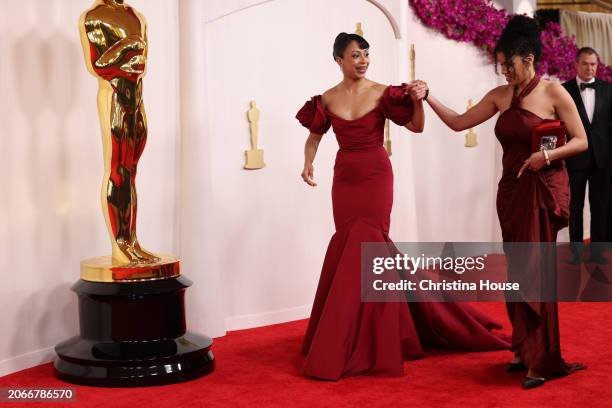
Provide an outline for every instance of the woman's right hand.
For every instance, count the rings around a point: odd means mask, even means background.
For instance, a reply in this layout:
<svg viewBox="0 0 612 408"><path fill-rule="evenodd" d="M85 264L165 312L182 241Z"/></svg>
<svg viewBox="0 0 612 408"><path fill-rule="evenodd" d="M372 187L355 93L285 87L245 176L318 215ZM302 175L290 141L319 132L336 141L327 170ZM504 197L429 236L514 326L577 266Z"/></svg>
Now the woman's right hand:
<svg viewBox="0 0 612 408"><path fill-rule="evenodd" d="M301 174L303 180L309 185L313 187L317 185L314 181L314 168L312 163L308 164L305 164L304 168Z"/></svg>
<svg viewBox="0 0 612 408"><path fill-rule="evenodd" d="M416 102L424 99L427 94L428 87L427 83L421 80L415 80L408 85L409 88L408 91L412 100Z"/></svg>

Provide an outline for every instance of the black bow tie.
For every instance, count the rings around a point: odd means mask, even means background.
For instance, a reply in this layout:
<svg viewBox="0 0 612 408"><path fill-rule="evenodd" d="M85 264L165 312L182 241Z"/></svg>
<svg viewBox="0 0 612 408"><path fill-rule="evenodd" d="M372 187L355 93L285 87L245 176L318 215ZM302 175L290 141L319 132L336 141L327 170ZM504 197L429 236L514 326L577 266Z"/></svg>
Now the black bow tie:
<svg viewBox="0 0 612 408"><path fill-rule="evenodd" d="M595 82L590 82L592 83L581 83L580 86L580 90L583 91L587 88L590 88L595 89Z"/></svg>

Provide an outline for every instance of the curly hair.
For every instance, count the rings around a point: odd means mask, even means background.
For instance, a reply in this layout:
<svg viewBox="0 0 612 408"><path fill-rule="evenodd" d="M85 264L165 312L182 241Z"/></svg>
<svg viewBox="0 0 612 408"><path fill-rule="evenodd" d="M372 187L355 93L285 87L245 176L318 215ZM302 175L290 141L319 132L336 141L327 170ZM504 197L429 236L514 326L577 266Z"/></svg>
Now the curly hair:
<svg viewBox="0 0 612 408"><path fill-rule="evenodd" d="M534 56L534 63L538 61L541 55L540 27L535 19L522 15L515 15L510 19L497 42L493 53L503 53L506 59L509 60L515 56L526 57L531 54Z"/></svg>

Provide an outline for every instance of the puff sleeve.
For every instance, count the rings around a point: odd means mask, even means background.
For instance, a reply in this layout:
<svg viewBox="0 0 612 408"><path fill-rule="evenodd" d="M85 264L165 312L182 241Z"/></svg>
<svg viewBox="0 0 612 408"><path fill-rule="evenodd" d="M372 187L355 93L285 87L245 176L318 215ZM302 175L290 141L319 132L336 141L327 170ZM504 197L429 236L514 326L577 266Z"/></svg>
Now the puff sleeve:
<svg viewBox="0 0 612 408"><path fill-rule="evenodd" d="M380 103L385 117L391 120L396 124L400 126L404 126L412 119L412 115L414 110L414 106L409 94L405 94L405 90L406 84L402 84L401 86L388 86L382 95Z"/></svg>
<svg viewBox="0 0 612 408"><path fill-rule="evenodd" d="M311 100L306 102L296 115L296 119L306 128L311 132L317 134L325 134L329 129L331 124L329 119L325 113L321 100L321 96L318 95L311 98Z"/></svg>

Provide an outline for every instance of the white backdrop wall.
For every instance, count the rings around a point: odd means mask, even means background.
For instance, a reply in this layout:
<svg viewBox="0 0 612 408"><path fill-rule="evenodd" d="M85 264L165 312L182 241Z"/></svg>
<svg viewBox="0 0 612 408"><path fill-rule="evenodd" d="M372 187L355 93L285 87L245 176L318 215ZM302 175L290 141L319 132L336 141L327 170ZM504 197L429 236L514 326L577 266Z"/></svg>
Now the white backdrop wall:
<svg viewBox="0 0 612 408"><path fill-rule="evenodd" d="M491 66L469 45L451 42L419 24L405 0L267 0L133 0L129 2L148 17L150 47L145 96L149 127L149 140L139 168L139 238L148 249L180 254L184 273L195 282L186 295L189 328L217 337L229 330L303 318L308 316L324 253L334 229L330 196L333 162L337 147L332 130L323 138L315 164L316 189L309 188L300 180L306 131L293 117L307 99L336 84L342 78L331 56L332 41L339 31L352 31L359 20L372 47L371 79L390 84L408 81L408 44L416 44L418 77L428 81L433 93L456 110L464 109L469 97L476 101L499 82ZM98 198L102 172L102 157L95 99L97 84L84 67L76 24L79 15L90 3L79 0L26 0L18 3L3 0L0 18L0 121L3 125L0 143L9 177L0 178L1 187L0 296L2 339L0 343L0 375L52 359L52 346L77 332L76 296L68 289L77 278L80 259L110 252ZM392 127L395 196L391 235L396 241L484 240L500 239L494 205L500 155L493 134L493 121L478 127L479 147L466 150L463 135L449 131L427 108L425 133L415 136L402 128ZM266 168L255 171L242 170L244 151L250 147L246 111L253 98L261 111L259 147L265 149Z"/></svg>

